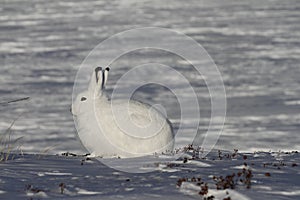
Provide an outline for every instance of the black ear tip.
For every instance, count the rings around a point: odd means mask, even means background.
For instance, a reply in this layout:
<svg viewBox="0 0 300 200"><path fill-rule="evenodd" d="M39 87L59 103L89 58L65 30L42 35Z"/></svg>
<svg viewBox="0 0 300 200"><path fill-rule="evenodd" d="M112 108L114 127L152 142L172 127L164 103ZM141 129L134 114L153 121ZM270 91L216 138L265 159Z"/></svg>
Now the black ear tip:
<svg viewBox="0 0 300 200"><path fill-rule="evenodd" d="M96 74L97 72L102 70L102 67L96 67L95 70Z"/></svg>
<svg viewBox="0 0 300 200"><path fill-rule="evenodd" d="M105 70L110 71L110 68L108 67L105 68L107 69Z"/></svg>

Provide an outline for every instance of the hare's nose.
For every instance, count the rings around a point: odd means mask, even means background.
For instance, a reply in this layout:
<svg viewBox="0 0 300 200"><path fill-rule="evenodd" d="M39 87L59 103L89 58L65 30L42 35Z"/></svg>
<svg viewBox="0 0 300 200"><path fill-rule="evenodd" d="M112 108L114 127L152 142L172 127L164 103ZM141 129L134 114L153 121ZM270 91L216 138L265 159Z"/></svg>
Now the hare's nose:
<svg viewBox="0 0 300 200"><path fill-rule="evenodd" d="M76 109L72 108L74 107L72 106L71 105L69 109L70 111L73 116L77 116L76 113ZM75 112L75 113L74 114L74 112Z"/></svg>

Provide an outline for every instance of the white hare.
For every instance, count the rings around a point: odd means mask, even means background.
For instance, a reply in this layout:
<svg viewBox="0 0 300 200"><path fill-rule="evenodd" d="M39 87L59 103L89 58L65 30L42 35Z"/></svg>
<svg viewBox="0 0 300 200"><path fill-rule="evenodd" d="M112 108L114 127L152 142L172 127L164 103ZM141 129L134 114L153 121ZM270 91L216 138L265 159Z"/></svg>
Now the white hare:
<svg viewBox="0 0 300 200"><path fill-rule="evenodd" d="M119 101L113 104L107 97L105 89L109 68L104 69L97 67L94 71L90 81L88 90L78 95L72 106L72 110L75 120L79 137L81 141L88 151L96 156L109 157L115 156L126 157L135 157L147 155L155 153L162 153L172 151L174 146L174 133L170 122L162 113L146 104L136 101Z"/></svg>

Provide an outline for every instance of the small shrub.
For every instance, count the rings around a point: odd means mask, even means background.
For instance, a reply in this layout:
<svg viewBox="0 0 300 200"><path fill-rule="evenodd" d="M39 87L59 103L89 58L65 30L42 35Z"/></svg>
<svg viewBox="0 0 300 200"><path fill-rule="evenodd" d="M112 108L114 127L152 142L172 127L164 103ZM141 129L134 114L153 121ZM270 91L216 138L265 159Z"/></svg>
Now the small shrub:
<svg viewBox="0 0 300 200"><path fill-rule="evenodd" d="M60 183L59 186L61 193L62 195L64 192L64 190L66 186L64 183Z"/></svg>
<svg viewBox="0 0 300 200"><path fill-rule="evenodd" d="M5 132L1 135L0 136L0 162L3 161L13 160L15 155L13 154L12 153L12 152L21 151L21 144L19 143L20 141L23 137L19 137L19 138L13 140L12 137L13 132L12 128L16 121L20 116L18 118L13 121Z"/></svg>

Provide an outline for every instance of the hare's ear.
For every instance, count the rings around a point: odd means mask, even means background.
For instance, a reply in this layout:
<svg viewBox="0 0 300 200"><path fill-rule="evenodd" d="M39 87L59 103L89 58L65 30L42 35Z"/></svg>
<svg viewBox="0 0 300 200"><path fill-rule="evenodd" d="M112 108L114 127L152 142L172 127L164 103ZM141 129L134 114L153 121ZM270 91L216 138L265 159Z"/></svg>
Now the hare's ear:
<svg viewBox="0 0 300 200"><path fill-rule="evenodd" d="M106 67L105 70L102 71L102 75L103 77L102 82L103 80L102 85L102 89L105 89L108 76L108 73L110 69L109 67Z"/></svg>
<svg viewBox="0 0 300 200"><path fill-rule="evenodd" d="M102 69L101 67L97 67L93 72L92 76L91 77L89 86L88 90L92 92L95 92L96 89L98 92L99 87L98 89L99 83L102 83L102 77L101 72L102 74Z"/></svg>

